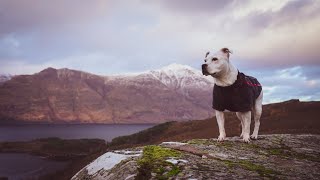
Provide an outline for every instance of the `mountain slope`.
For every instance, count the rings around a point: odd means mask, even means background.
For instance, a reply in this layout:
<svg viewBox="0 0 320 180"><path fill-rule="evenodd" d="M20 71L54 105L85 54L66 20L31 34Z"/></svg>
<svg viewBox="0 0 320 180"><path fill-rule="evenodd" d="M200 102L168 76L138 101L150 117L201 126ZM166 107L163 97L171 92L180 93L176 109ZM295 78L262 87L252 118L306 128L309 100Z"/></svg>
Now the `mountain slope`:
<svg viewBox="0 0 320 180"><path fill-rule="evenodd" d="M43 122L69 122L92 123L158 123L173 120L204 119L212 116L211 101L211 97L213 82L201 75L200 71L194 69L188 66L173 64L158 70L155 70L133 75L105 76L100 76L84 72L73 70L48 68L40 72L33 75L27 75L15 76L10 80L3 83L0 87L0 120L17 120Z"/></svg>

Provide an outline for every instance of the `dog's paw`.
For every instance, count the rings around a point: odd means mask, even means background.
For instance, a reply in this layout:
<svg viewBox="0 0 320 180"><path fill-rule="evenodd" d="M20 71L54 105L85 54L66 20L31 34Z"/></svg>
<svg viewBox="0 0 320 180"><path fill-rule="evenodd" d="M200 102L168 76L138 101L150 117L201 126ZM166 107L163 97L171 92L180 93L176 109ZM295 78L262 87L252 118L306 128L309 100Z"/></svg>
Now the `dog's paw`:
<svg viewBox="0 0 320 180"><path fill-rule="evenodd" d="M219 135L218 139L216 140L219 142L221 142L225 140L226 136Z"/></svg>
<svg viewBox="0 0 320 180"><path fill-rule="evenodd" d="M255 135L253 134L249 137L253 140L257 140L258 139L258 135Z"/></svg>
<svg viewBox="0 0 320 180"><path fill-rule="evenodd" d="M241 133L240 138L243 138L243 133Z"/></svg>
<svg viewBox="0 0 320 180"><path fill-rule="evenodd" d="M243 137L243 142L248 143L250 143L250 136L246 136L248 137Z"/></svg>

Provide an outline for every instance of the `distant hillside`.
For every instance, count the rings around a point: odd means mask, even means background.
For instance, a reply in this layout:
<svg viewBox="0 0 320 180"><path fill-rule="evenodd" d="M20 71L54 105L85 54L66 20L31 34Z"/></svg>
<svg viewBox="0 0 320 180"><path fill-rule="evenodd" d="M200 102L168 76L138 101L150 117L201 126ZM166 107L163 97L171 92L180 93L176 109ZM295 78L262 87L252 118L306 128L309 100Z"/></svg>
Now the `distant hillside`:
<svg viewBox="0 0 320 180"><path fill-rule="evenodd" d="M264 105L262 117L261 119L260 134L284 134L288 133L293 134L307 133L316 134L320 134L320 102L301 102L298 100L291 100L286 102ZM164 141L180 141L201 138L216 138L218 135L218 129L215 117L204 120L196 120L185 122L168 122L145 130L132 135L115 138L109 145L109 147L115 149L140 145L160 143ZM226 113L225 120L227 137L236 136L240 136L241 128L240 122L236 117L234 113ZM254 128L252 124L250 128Z"/></svg>
<svg viewBox="0 0 320 180"><path fill-rule="evenodd" d="M20 121L26 122L73 123L160 123L175 120L181 121L193 119L205 119L213 116L213 112L211 106L213 80L202 75L200 71L184 65L173 64L158 70L153 70L138 74L130 75L106 76L100 76L76 70L48 68L38 73L31 75L23 75L15 76L0 85L0 123Z"/></svg>

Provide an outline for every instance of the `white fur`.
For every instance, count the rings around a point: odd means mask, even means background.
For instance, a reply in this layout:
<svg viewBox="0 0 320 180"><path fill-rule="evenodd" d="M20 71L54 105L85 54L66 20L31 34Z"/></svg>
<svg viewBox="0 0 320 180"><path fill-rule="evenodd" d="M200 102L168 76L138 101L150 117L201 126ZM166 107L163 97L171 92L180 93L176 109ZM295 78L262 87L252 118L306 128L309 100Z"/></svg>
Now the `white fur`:
<svg viewBox="0 0 320 180"><path fill-rule="evenodd" d="M232 85L237 79L238 70L230 63L229 58L230 54L228 52L224 52L221 50L206 57L205 60L205 64L207 64L207 71L215 80L215 84L223 87ZM253 115L255 123L254 131L251 136L252 139L258 139L258 134L260 123L260 119L262 111L262 106L263 94L261 90L261 93L257 99L256 98L255 104L252 111L244 112L236 112L237 117L241 122L242 128L242 132L240 136L244 142L250 142L250 133L251 115ZM224 126L225 123L224 112L216 110L216 117L219 129L219 134L218 141L222 141L226 139L226 134ZM213 61L212 59L216 58L219 60Z"/></svg>

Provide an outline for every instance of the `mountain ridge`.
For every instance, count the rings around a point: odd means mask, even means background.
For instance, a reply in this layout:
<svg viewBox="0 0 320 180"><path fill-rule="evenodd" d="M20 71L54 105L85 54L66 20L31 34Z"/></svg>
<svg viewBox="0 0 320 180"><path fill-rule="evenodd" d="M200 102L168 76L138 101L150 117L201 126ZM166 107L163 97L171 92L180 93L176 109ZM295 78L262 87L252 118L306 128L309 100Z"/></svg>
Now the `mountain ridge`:
<svg viewBox="0 0 320 180"><path fill-rule="evenodd" d="M202 76L200 71L185 65L172 64L166 67L137 74L123 75L101 76L86 72L69 69L68 68L56 69L50 67L32 75L18 75L9 80L4 82L0 87L0 119L6 119L10 121L16 120L53 123L61 122L72 123L159 123L174 120L203 119L207 118L213 115L211 107L211 94L213 82Z"/></svg>

